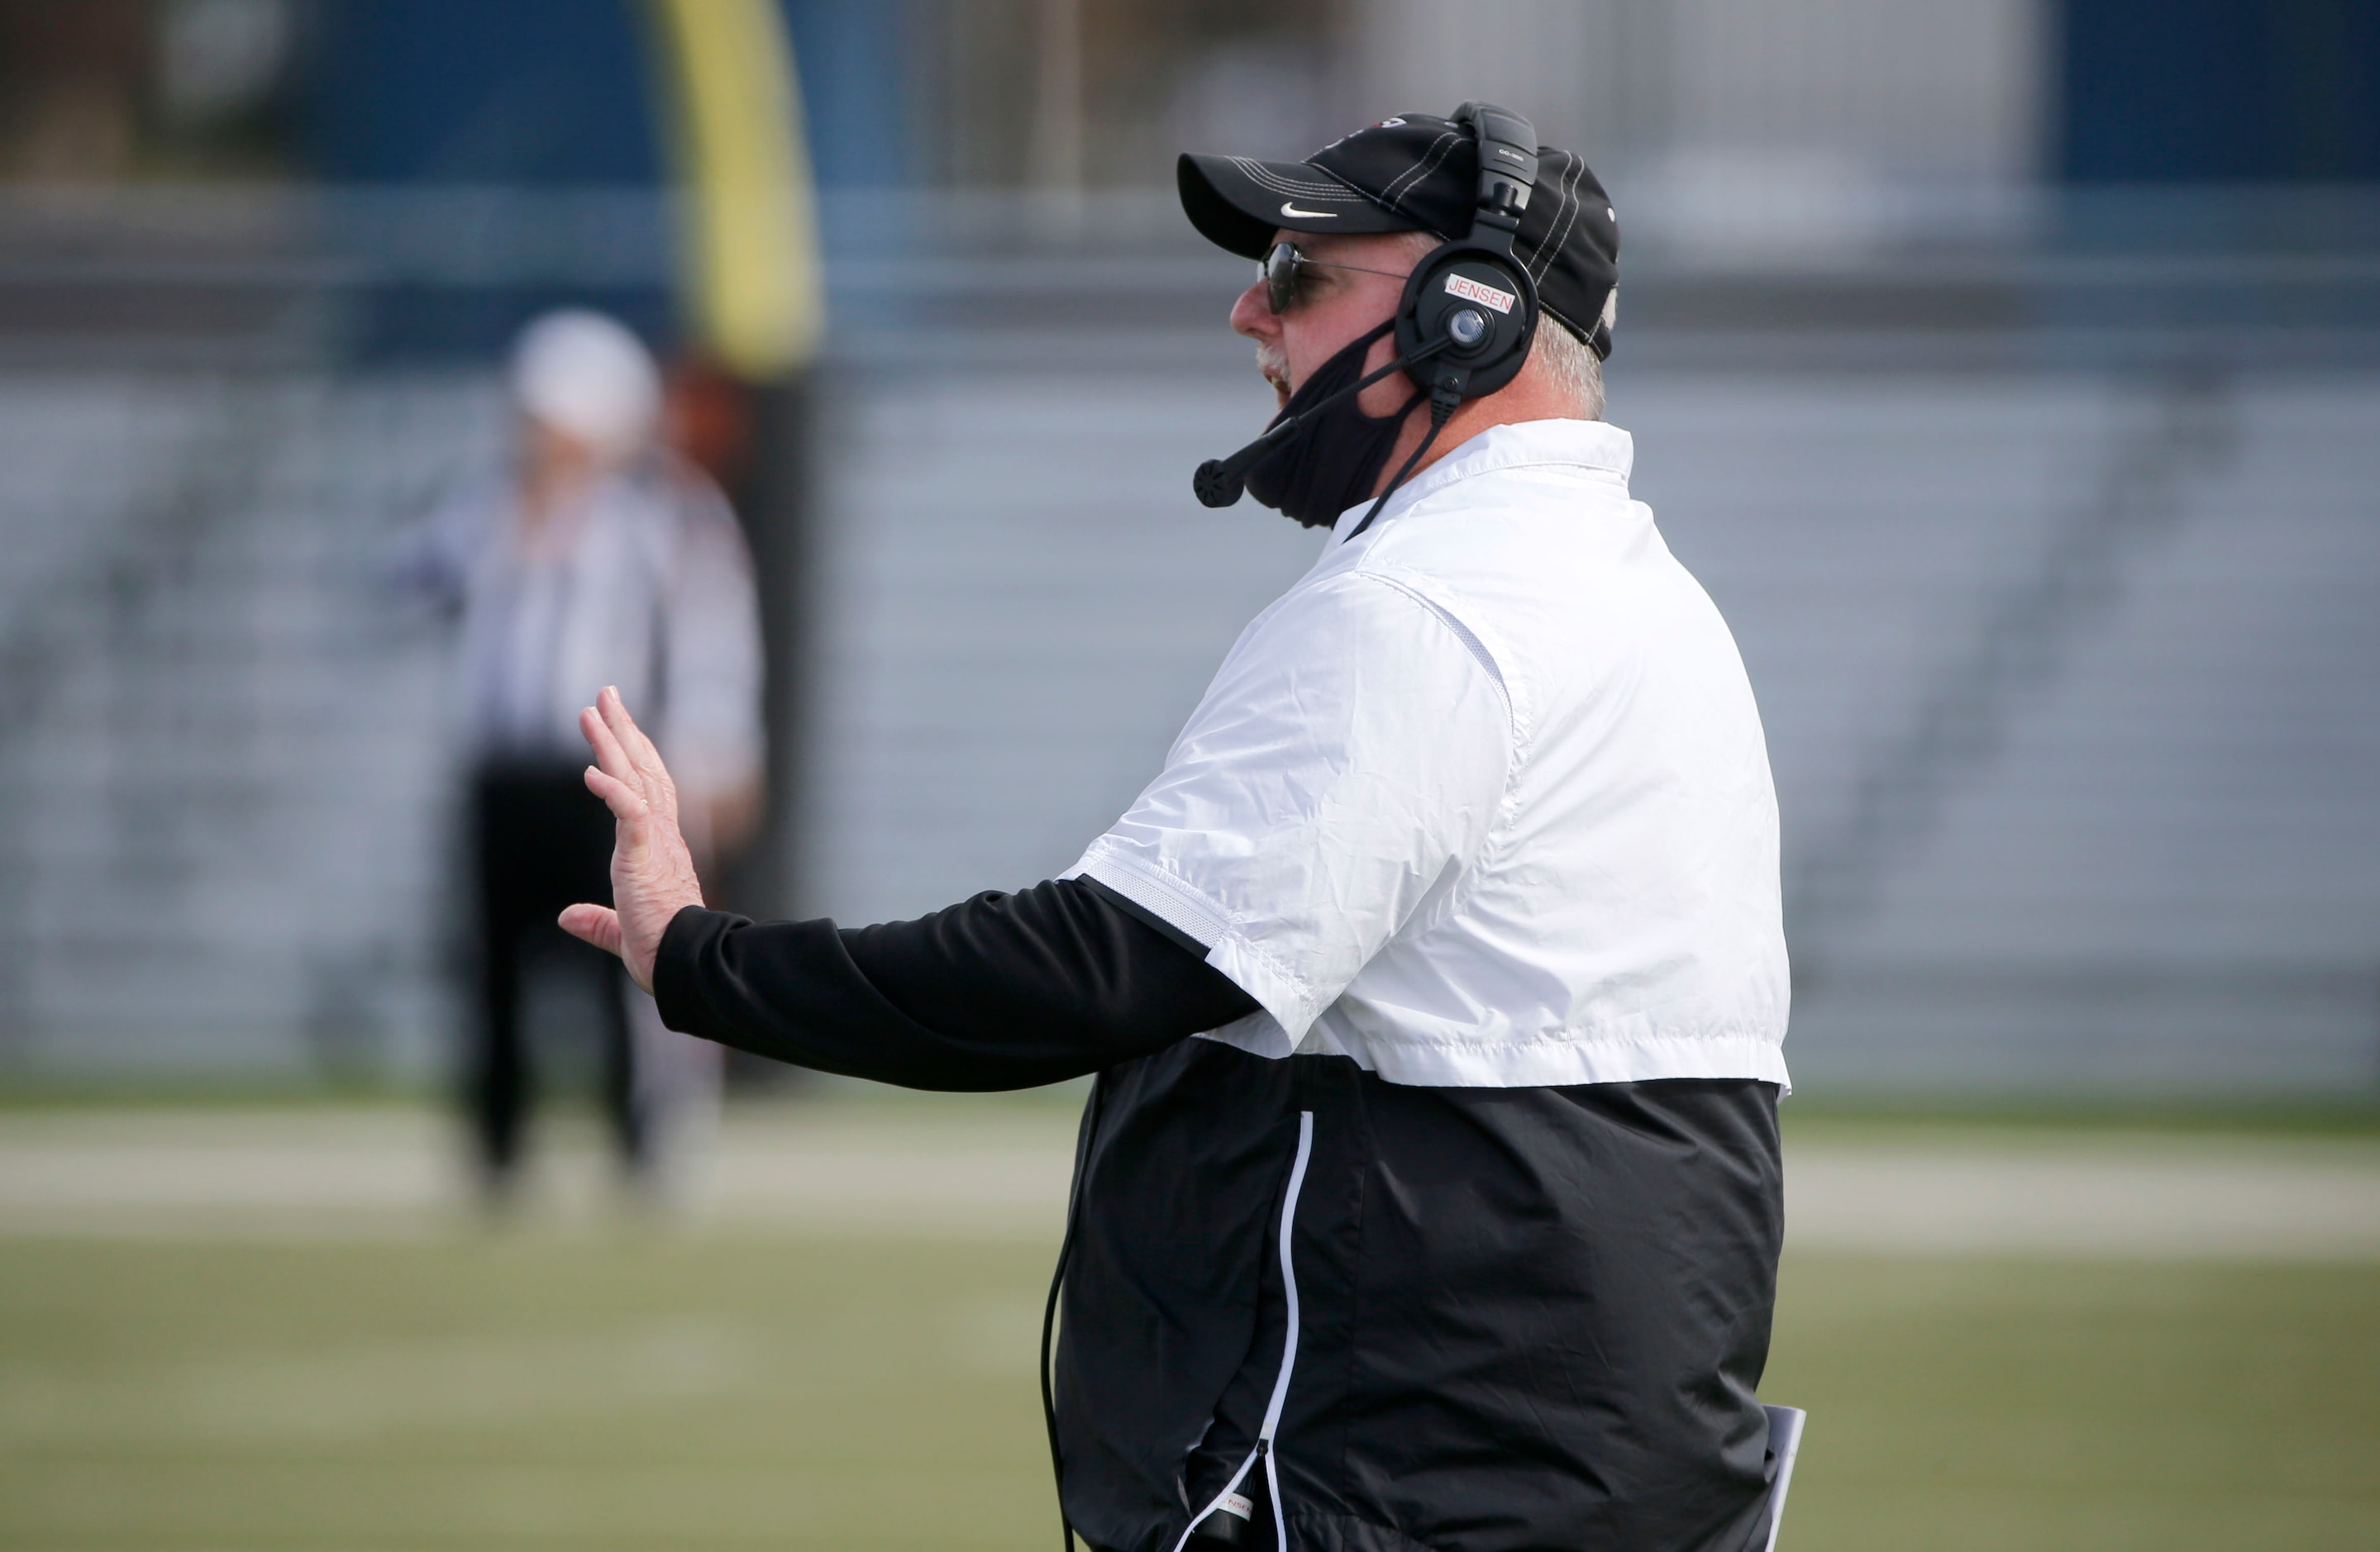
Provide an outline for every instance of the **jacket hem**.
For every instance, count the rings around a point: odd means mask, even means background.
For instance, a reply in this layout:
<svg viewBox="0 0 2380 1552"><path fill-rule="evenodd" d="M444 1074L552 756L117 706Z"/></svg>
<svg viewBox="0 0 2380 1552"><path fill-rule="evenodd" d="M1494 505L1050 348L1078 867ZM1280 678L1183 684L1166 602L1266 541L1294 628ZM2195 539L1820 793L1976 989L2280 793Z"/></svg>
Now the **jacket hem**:
<svg viewBox="0 0 2380 1552"><path fill-rule="evenodd" d="M1343 1053L1385 1081L1406 1087L1552 1087L1679 1079L1749 1080L1777 1084L1785 1094L1792 1092L1790 1075L1779 1044L1750 1036L1703 1037L1578 1038L1500 1046L1369 1044L1362 1052ZM1279 1026L1251 1018L1195 1036L1271 1060L1288 1056Z"/></svg>

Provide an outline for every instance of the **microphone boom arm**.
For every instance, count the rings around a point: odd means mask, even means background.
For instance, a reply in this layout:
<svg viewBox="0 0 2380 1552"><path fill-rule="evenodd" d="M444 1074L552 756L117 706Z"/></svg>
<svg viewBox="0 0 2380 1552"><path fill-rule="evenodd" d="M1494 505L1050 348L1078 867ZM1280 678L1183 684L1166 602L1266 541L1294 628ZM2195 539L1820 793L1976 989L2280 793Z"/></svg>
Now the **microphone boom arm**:
<svg viewBox="0 0 2380 1552"><path fill-rule="evenodd" d="M1204 460L1194 474L1194 491L1201 503L1212 509L1234 505L1244 492L1246 471L1295 431L1307 418L1332 407L1399 370L1415 366L1454 344L1451 336L1443 335L1410 355L1401 355L1387 365L1308 407L1298 415L1278 420L1255 440L1226 458Z"/></svg>

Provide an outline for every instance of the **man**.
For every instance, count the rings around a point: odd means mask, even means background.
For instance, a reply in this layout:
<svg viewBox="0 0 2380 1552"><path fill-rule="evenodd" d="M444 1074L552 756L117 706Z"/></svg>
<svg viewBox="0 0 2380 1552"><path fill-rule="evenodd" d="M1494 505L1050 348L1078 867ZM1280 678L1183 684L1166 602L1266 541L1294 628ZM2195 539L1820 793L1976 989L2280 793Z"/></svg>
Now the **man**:
<svg viewBox="0 0 2380 1552"><path fill-rule="evenodd" d="M606 1106L623 1162L638 1183L654 1184L662 1126L702 1074L640 994L630 1001L616 965L552 930L555 913L573 902L606 896L613 822L580 781L576 712L602 684L626 685L648 709L690 795L688 826L698 852L733 845L757 812L759 780L759 649L752 569L733 515L708 479L656 446L662 380L646 348L625 326L601 314L567 309L534 321L516 343L510 377L519 447L513 479L451 502L413 540L399 567L404 581L453 605L462 614L461 704L471 773L469 823L480 931L475 1025L463 1085L483 1184L493 1201L508 1196L517 1173L531 1078L517 1012L525 969L541 937L593 986L604 1060Z"/></svg>
<svg viewBox="0 0 2380 1552"><path fill-rule="evenodd" d="M1756 709L1726 627L1626 491L1630 441L1597 417L1617 237L1603 195L1577 156L1546 148L1510 252L1533 279L1546 320L1509 383L1427 415L1411 378L1333 397L1398 358L1393 321L1418 258L1473 229L1484 124L1405 115L1346 137L1301 164L1184 157L1184 209L1210 240L1267 263L1232 313L1297 427L1247 471L1257 496L1331 532L1315 568L1242 634L1155 781L1065 878L896 925L752 924L705 911L674 831L670 779L613 692L581 718L599 761L587 779L619 818L614 912L574 906L565 925L624 956L674 1026L808 1064L924 1087L999 1088L1098 1072L1081 1134L1052 1423L1065 1516L1104 1552L1237 1545L1378 1552L1758 1547L1775 1467L1755 1390L1766 1356L1782 1216L1776 1113L1787 998L1773 794Z"/></svg>

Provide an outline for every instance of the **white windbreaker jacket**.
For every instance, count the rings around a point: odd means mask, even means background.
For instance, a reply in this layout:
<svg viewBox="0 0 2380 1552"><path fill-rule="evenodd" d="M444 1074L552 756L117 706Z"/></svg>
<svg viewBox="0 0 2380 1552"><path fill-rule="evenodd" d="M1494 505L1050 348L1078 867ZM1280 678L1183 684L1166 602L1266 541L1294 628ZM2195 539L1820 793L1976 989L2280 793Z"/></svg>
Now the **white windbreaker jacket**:
<svg viewBox="0 0 2380 1552"><path fill-rule="evenodd" d="M1629 498L1632 439L1603 422L1549 420L1496 427L1467 442L1397 492L1367 532L1346 540L1366 506L1343 514L1317 565L1244 631L1172 750L1163 771L1075 867L1189 934L1264 1010L1207 1036L1263 1057L1342 1053L1391 1083L1456 1086L1556 1085L1675 1078L1745 1078L1781 1084L1790 982L1781 924L1777 808L1760 721L1737 647L1709 598L1667 549L1645 505Z"/></svg>

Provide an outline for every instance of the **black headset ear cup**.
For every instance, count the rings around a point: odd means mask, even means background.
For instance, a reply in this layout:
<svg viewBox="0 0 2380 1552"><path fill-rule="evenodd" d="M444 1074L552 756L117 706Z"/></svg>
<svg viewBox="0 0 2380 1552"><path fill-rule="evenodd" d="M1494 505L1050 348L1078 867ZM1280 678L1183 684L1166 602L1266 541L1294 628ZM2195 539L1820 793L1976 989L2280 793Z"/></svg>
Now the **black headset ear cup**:
<svg viewBox="0 0 2380 1552"><path fill-rule="evenodd" d="M1532 345L1540 311L1536 287L1524 268L1494 246L1466 240L1445 243L1420 261L1408 277L1396 319L1396 341L1401 355L1411 358L1444 340L1448 344L1407 369L1416 384L1433 393L1469 398L1499 391L1519 372Z"/></svg>

